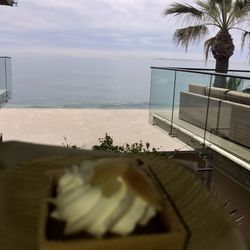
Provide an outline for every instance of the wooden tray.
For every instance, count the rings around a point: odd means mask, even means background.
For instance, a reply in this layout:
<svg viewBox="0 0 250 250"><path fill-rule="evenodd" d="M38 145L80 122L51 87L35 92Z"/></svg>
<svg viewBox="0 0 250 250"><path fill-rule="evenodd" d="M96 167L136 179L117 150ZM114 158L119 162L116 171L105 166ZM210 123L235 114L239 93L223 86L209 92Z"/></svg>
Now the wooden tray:
<svg viewBox="0 0 250 250"><path fill-rule="evenodd" d="M98 249L120 249L124 250L143 249L159 249L180 250L184 249L187 233L183 224L177 213L168 198L165 195L165 207L162 215L162 219L168 230L167 232L143 235L133 235L125 237L116 237L109 239L83 239L62 241L48 240L45 233L48 214L48 201L50 196L53 177L59 175L61 170L82 161L86 156L67 156L63 157L52 157L23 164L12 169L10 176L15 178L15 186L10 187L15 194L15 203L11 198L8 205L17 207L19 211L11 211L8 217L16 220L11 222L23 227L21 234L27 236L21 240L25 243L27 249L32 249L34 246L39 249L49 250L84 249L94 250ZM20 243L16 241L16 250ZM34 235L35 231L38 233ZM33 235L33 237L26 237Z"/></svg>
<svg viewBox="0 0 250 250"><path fill-rule="evenodd" d="M116 239L109 245L105 245L104 241L89 242L82 248L82 242L71 242L70 248L64 244L57 242L48 242L45 237L43 223L44 209L46 209L46 202L40 202L46 200L48 196L48 176L45 174L52 170L61 169L66 167L74 161L85 159L90 159L107 156L111 157L115 155L100 152L84 151L71 153L66 149L61 149L39 145L12 142L0 144L0 165L8 168L0 175L0 244L2 249L12 250L61 249L79 250L81 249L115 249L118 243L119 247L123 244L130 249L151 249L158 249L160 239L154 236L140 237L135 240L131 238L125 243L126 239ZM234 249L247 249L243 240L235 224L222 208L202 185L195 175L178 163L158 157L143 156L141 155L136 157L144 161L157 182L164 190L174 212L178 219L178 226L173 226L172 237L173 242L184 236L184 248L192 250L209 249L225 249L229 250ZM47 165L43 163L37 164L29 162L25 164L17 164L17 162L42 157L46 155L53 155L53 152L58 152L66 157L58 164ZM62 156L49 158L50 161L58 161ZM167 236L163 234L159 236L164 241ZM135 244L136 240L138 244L144 244L144 248ZM190 232L190 238L186 237L186 232ZM162 245L167 250L165 241ZM12 164L15 163L13 167L8 167ZM182 248L183 245L177 242ZM44 162L49 160L45 158ZM72 159L72 154L75 155Z"/></svg>

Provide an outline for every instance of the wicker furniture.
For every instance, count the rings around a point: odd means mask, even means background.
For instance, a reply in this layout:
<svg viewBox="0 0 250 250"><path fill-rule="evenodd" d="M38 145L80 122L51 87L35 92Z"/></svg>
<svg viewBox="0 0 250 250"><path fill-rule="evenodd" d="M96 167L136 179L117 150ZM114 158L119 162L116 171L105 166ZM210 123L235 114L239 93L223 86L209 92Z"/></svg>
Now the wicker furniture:
<svg viewBox="0 0 250 250"><path fill-rule="evenodd" d="M207 130L235 142L250 148L250 94L219 88L212 87L210 88L204 85L194 84L190 84L188 92L180 92L180 99L179 118L192 124L204 129L207 121ZM208 115L206 120L207 113Z"/></svg>

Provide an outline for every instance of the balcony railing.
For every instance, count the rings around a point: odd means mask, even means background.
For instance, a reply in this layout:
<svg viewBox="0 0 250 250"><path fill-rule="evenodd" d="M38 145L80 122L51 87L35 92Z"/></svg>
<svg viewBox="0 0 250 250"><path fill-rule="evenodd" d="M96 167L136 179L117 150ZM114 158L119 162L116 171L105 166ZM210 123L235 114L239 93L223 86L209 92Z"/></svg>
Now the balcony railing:
<svg viewBox="0 0 250 250"><path fill-rule="evenodd" d="M0 107L10 99L12 95L12 80L11 63L11 58L9 57L0 57Z"/></svg>
<svg viewBox="0 0 250 250"><path fill-rule="evenodd" d="M203 149L208 147L220 152L226 157L233 158L248 168L250 161L250 71L231 71L227 74L215 74L213 70L203 69L179 68L167 68L151 67L151 78L150 107L150 122L163 128L167 128L170 134L178 137L178 133L182 132L190 138L198 142L195 147ZM213 86L216 81L222 81L226 84L226 88L217 88Z"/></svg>

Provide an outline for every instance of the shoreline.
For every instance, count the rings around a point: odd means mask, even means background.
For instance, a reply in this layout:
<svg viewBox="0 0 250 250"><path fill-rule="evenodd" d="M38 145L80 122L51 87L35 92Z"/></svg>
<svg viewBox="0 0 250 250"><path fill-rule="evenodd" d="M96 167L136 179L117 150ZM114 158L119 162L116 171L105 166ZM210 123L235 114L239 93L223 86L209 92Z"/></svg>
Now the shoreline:
<svg viewBox="0 0 250 250"><path fill-rule="evenodd" d="M109 109L85 108L81 109L73 108L68 109L62 108L0 108L0 131L3 135L3 141L15 140L43 144L57 145L62 146L66 143L65 137L69 145L75 145L84 149L91 149L93 145L99 145L98 138L104 138L106 133L112 137L115 145L123 145L127 143L131 144L142 141L144 144L149 142L151 147L159 148L159 151L171 151L182 148L188 151L188 147L176 138L172 138L166 133L149 124L149 109Z"/></svg>
<svg viewBox="0 0 250 250"><path fill-rule="evenodd" d="M142 107L143 106L135 106L137 105L131 106L122 105L120 106L111 105L106 107L105 106L89 107L84 106L78 107L74 106L70 107L66 106L65 107L61 106L53 106L49 107L41 106L5 106L0 109L67 109L65 110L69 109L69 110L73 109L77 109L81 110L84 109L88 109L93 110L91 109L106 110L115 110L119 109L124 110L124 109L133 110L149 110L149 105L146 106L146 105Z"/></svg>

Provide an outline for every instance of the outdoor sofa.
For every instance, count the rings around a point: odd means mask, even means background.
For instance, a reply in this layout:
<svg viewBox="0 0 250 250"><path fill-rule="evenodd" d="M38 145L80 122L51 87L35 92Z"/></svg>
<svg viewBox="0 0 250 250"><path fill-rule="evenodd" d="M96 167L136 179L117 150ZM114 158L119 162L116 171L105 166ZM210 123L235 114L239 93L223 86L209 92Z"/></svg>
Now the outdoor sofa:
<svg viewBox="0 0 250 250"><path fill-rule="evenodd" d="M206 129L211 132L247 147L250 147L250 94L232 90L207 86L198 84L190 84L187 92L180 92L180 97L179 118L201 128ZM206 122L207 122L207 126L205 127ZM210 97L208 101L208 96Z"/></svg>

